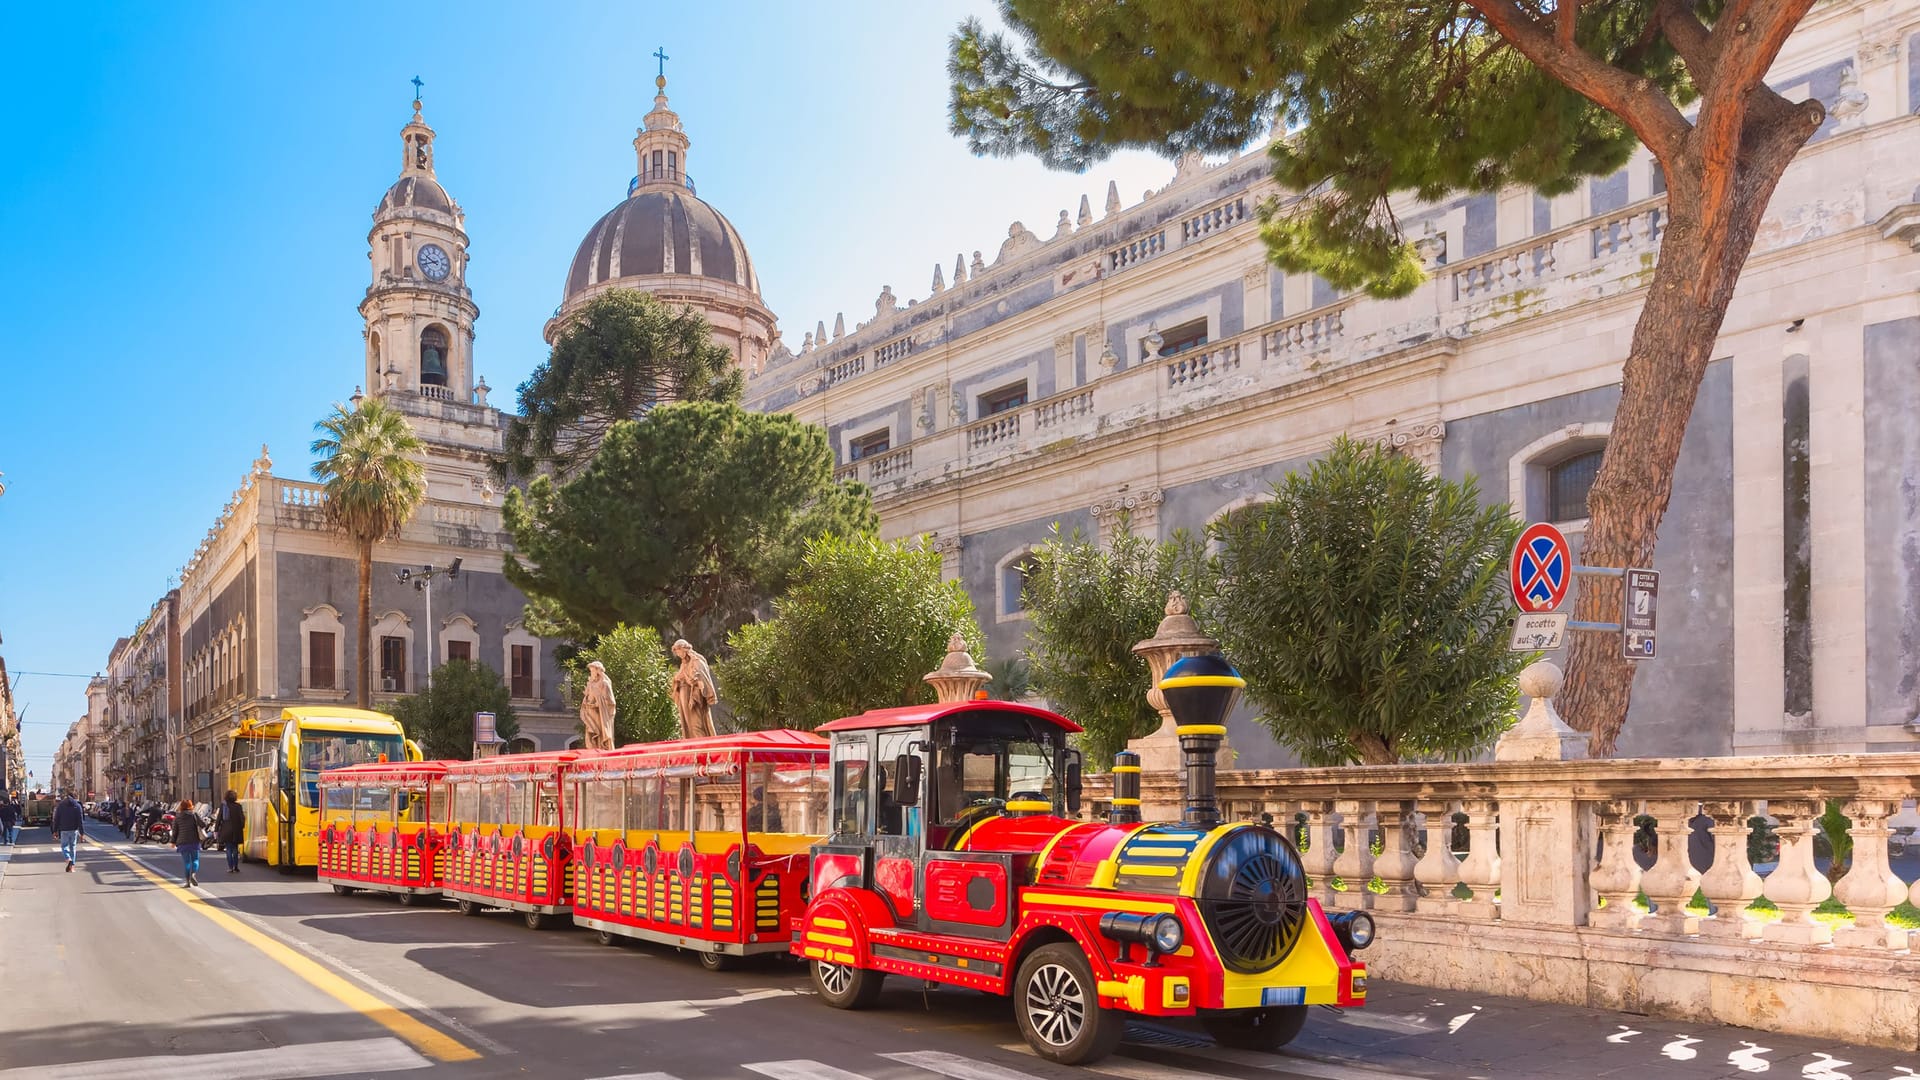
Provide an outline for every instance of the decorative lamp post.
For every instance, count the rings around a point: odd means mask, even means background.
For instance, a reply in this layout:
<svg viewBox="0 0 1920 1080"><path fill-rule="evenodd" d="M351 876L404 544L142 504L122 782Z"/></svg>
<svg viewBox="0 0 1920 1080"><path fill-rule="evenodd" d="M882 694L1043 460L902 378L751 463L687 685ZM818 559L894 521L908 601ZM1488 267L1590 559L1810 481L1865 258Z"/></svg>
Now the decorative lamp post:
<svg viewBox="0 0 1920 1080"><path fill-rule="evenodd" d="M949 650L939 668L923 676L923 680L934 687L937 703L951 703L971 700L993 678L989 673L976 667L972 658L967 651L963 637L956 632L949 640Z"/></svg>
<svg viewBox="0 0 1920 1080"><path fill-rule="evenodd" d="M1171 665L1181 658L1212 653L1218 650L1218 643L1201 632L1189 611L1189 606L1181 591L1169 592L1164 618L1158 626L1154 637L1137 643L1130 651L1144 658L1150 667L1151 681L1147 697L1149 704L1162 716L1162 725L1148 738L1157 739L1172 739L1176 737L1176 721L1161 690L1161 683Z"/></svg>

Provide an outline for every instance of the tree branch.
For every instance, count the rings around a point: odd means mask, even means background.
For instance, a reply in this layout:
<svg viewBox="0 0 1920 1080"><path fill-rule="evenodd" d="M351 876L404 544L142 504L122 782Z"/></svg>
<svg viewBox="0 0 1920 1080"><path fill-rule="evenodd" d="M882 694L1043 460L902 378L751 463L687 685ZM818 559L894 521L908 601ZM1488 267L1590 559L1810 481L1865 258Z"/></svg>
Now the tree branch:
<svg viewBox="0 0 1920 1080"><path fill-rule="evenodd" d="M1694 13L1692 0L1657 0L1649 25L1650 30L1657 29L1675 49L1686 66L1695 86L1700 88L1713 82L1714 73L1713 50L1709 32Z"/></svg>
<svg viewBox="0 0 1920 1080"><path fill-rule="evenodd" d="M1703 97L1698 119L1690 138L1701 172L1700 222L1707 243L1718 243L1723 235L1735 185L1740 175L1739 161L1753 94L1774 95L1763 80L1789 35L1809 10L1815 0L1735 0L1708 37L1713 79L1707 84L1696 84Z"/></svg>
<svg viewBox="0 0 1920 1080"><path fill-rule="evenodd" d="M1575 33L1577 22L1579 0L1557 0L1555 12L1556 16L1556 40L1563 49L1575 48Z"/></svg>
<svg viewBox="0 0 1920 1080"><path fill-rule="evenodd" d="M1658 159L1675 151L1687 137L1688 124L1667 96L1648 81L1603 62L1577 47L1565 48L1513 0L1467 0L1497 32L1543 71L1623 120Z"/></svg>

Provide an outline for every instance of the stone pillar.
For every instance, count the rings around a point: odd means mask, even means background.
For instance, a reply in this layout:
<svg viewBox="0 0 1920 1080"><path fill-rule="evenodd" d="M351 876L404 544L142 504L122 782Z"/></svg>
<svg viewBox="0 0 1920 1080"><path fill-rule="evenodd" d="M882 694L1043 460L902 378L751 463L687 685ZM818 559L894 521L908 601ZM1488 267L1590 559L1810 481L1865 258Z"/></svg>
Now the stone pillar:
<svg viewBox="0 0 1920 1080"><path fill-rule="evenodd" d="M1908 949L1908 931L1886 925L1885 915L1906 898L1907 886L1890 870L1887 817L1901 809L1899 800L1857 799L1848 802L1843 810L1851 820L1852 858L1850 867L1834 889L1834 894L1856 917L1851 925L1834 928L1834 943L1839 946L1897 950Z"/></svg>
<svg viewBox="0 0 1920 1080"><path fill-rule="evenodd" d="M1810 912L1831 896L1831 885L1814 865L1812 836L1825 805L1819 800L1794 800L1770 803L1770 814L1779 822L1776 831L1780 841L1780 852L1777 866L1764 880L1763 893L1781 912L1781 919L1762 928L1762 937L1764 941L1800 944L1828 944L1832 938L1832 928L1811 918Z"/></svg>
<svg viewBox="0 0 1920 1080"><path fill-rule="evenodd" d="M1309 894L1325 908L1332 907L1335 894L1332 884L1337 856L1335 838L1340 826L1340 815L1333 812L1333 804L1328 802L1308 802L1302 807L1307 816L1307 849L1301 853L1303 867L1310 880Z"/></svg>
<svg viewBox="0 0 1920 1080"><path fill-rule="evenodd" d="M1641 921L1641 929L1676 935L1693 934L1698 930L1698 919L1688 914L1686 908L1699 886L1700 874L1692 867L1689 857L1691 822L1699 807L1698 800L1661 800L1648 803L1648 813L1656 820L1657 854L1655 864L1641 875L1641 888L1647 895L1654 910Z"/></svg>
<svg viewBox="0 0 1920 1080"><path fill-rule="evenodd" d="M1189 606L1183 595L1177 590L1169 594L1163 619L1152 638L1137 643L1131 651L1148 662L1151 677L1146 699L1163 720L1160 728L1145 738L1130 740L1126 749L1140 755L1142 768L1147 772L1173 772L1181 767L1181 756L1175 721L1158 686L1170 666L1179 659L1216 652L1219 644L1201 632L1189 612ZM1218 750L1226 762L1231 763L1225 739Z"/></svg>
<svg viewBox="0 0 1920 1080"><path fill-rule="evenodd" d="M993 678L989 673L976 667L960 634L954 633L949 640L947 654L939 668L923 676L923 680L935 689L937 703L953 703L971 700Z"/></svg>
<svg viewBox="0 0 1920 1080"><path fill-rule="evenodd" d="M1700 921L1699 932L1703 937L1737 941L1759 936L1746 915L1746 909L1761 892L1762 881L1752 868L1747 856L1750 806L1745 800L1707 802L1702 809L1715 822L1710 831L1714 839L1714 858L1712 866L1700 878L1699 887L1716 909L1711 917Z"/></svg>
<svg viewBox="0 0 1920 1080"><path fill-rule="evenodd" d="M1564 796L1500 800L1501 879L1501 920L1571 926L1585 925L1591 899L1588 879L1593 848L1591 817L1570 793ZM1541 660L1523 670L1519 679L1520 691L1532 699L1526 715L1495 744L1496 761L1536 761L1585 758L1586 738L1563 723L1551 703L1564 681L1558 666Z"/></svg>
<svg viewBox="0 0 1920 1080"><path fill-rule="evenodd" d="M1414 877L1419 886L1417 910L1424 913L1447 914L1453 912L1459 902L1453 891L1461 879L1460 862L1454 856L1452 849L1453 804L1450 800L1421 798L1416 805L1424 820L1426 850L1414 866Z"/></svg>
<svg viewBox="0 0 1920 1080"><path fill-rule="evenodd" d="M1333 865L1334 873L1341 878L1344 889L1334 894L1335 906L1350 909L1372 908L1374 896L1367 888L1374 874L1374 859L1370 844L1373 815L1369 812L1370 802L1354 801L1336 801L1335 807L1339 814L1344 835L1344 846Z"/></svg>
<svg viewBox="0 0 1920 1080"><path fill-rule="evenodd" d="M1419 891L1416 881L1417 862L1413 849L1411 822L1407 803L1396 800L1376 801L1376 817L1382 840L1382 853L1375 858L1373 870L1384 886L1385 892L1374 896L1372 905L1376 910L1403 911L1416 911Z"/></svg>
<svg viewBox="0 0 1920 1080"><path fill-rule="evenodd" d="M1639 805L1638 801L1629 799L1598 804L1596 812L1603 845L1598 865L1590 874L1590 887L1605 904L1590 911L1588 924L1601 928L1627 930L1636 929L1643 915L1634 907L1640 888L1641 872L1633 854L1635 823Z"/></svg>
<svg viewBox="0 0 1920 1080"><path fill-rule="evenodd" d="M1472 895L1460 903L1457 909L1461 914L1476 918L1491 919L1501 914L1493 896L1503 880L1503 861L1497 849L1499 828L1499 804L1490 799L1468 799L1463 801L1462 810L1468 816L1469 854L1459 867L1460 881L1468 887Z"/></svg>

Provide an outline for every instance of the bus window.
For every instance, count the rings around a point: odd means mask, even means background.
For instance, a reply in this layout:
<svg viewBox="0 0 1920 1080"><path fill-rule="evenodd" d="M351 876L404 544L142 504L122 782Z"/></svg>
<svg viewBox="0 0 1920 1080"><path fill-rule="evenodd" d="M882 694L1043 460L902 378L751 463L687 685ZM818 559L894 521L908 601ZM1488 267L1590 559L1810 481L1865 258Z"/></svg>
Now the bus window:
<svg viewBox="0 0 1920 1080"><path fill-rule="evenodd" d="M406 760L401 736L390 733L383 734L337 731L310 727L299 729L296 740L294 730L290 726L286 739L292 744L300 762L299 793L302 806L316 806L317 779L321 772L350 765Z"/></svg>
<svg viewBox="0 0 1920 1080"><path fill-rule="evenodd" d="M867 737L855 736L842 739L833 746L832 796L834 832L844 834L864 834L869 831L868 808L869 754Z"/></svg>

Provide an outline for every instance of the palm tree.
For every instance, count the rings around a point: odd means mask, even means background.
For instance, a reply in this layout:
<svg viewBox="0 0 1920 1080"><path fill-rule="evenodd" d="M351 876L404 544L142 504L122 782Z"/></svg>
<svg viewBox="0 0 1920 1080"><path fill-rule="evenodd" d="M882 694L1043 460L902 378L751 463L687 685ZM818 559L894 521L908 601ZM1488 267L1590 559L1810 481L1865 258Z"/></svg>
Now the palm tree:
<svg viewBox="0 0 1920 1080"><path fill-rule="evenodd" d="M336 404L334 413L315 424L320 434L312 444L312 451L321 457L312 467L313 476L324 484L326 513L330 523L356 544L358 557L357 667L357 697L359 708L370 708L371 676L369 653L373 544L398 532L426 497L425 467L414 458L424 447L402 414L375 397L365 397L352 408Z"/></svg>

